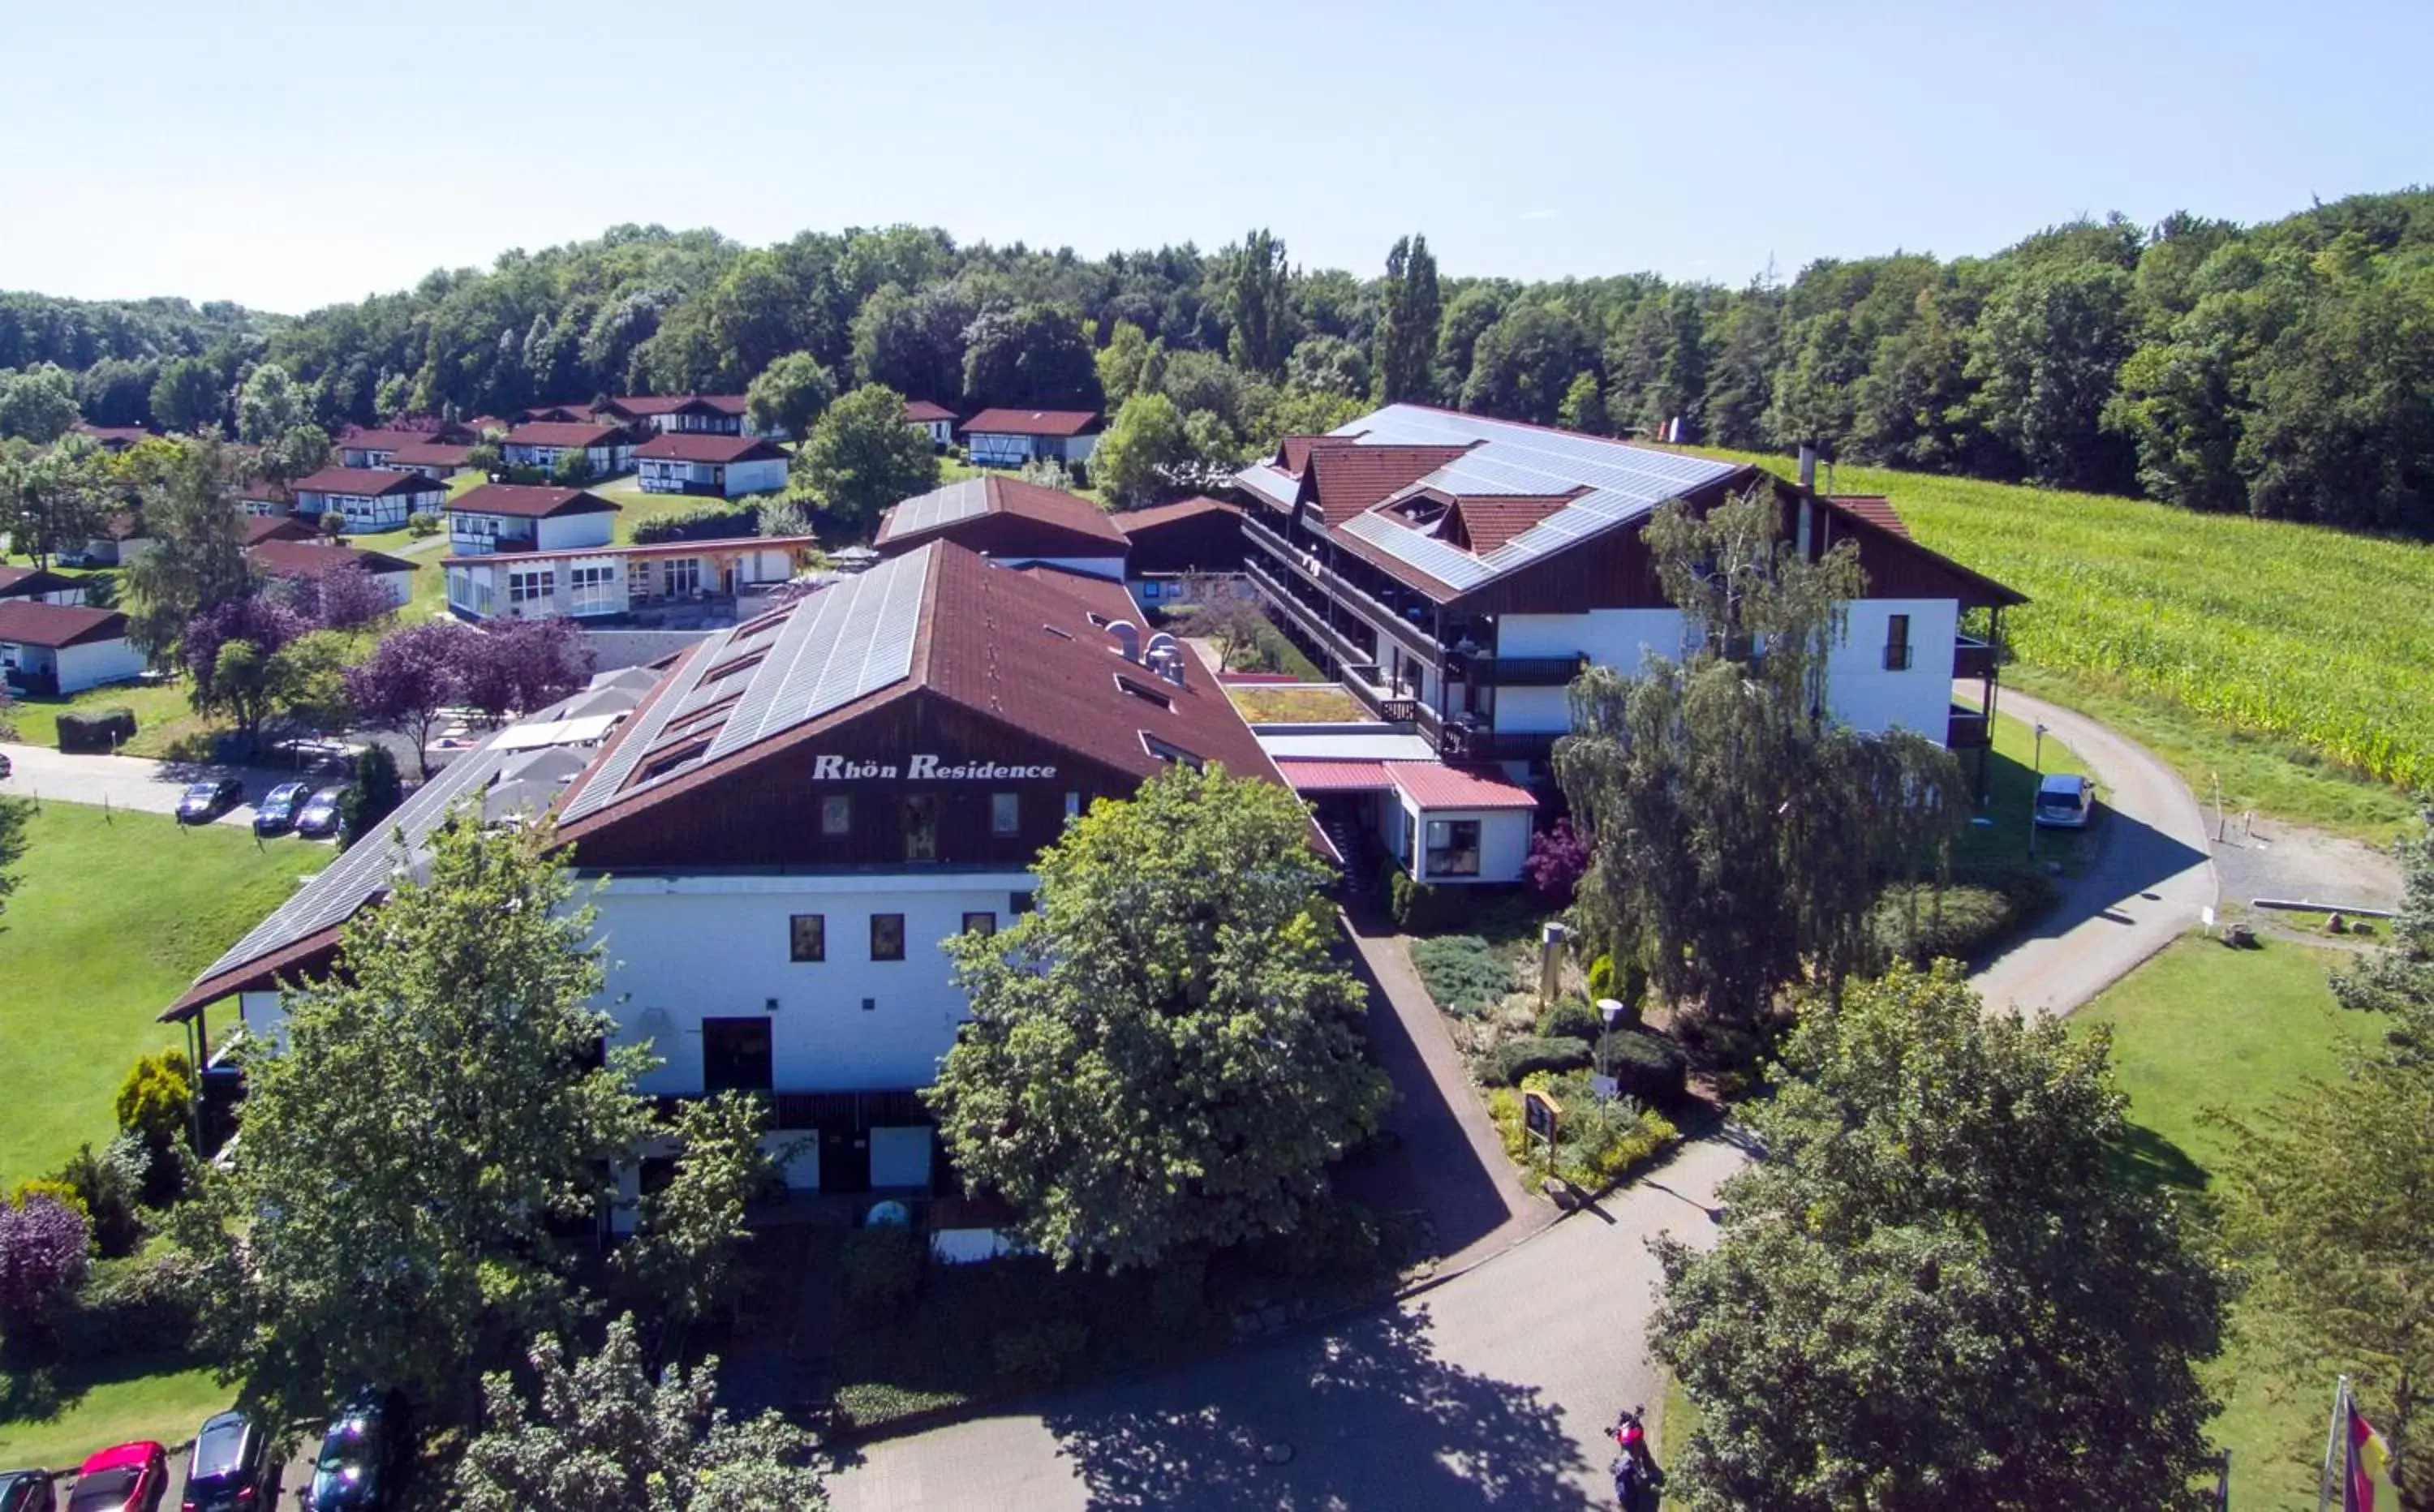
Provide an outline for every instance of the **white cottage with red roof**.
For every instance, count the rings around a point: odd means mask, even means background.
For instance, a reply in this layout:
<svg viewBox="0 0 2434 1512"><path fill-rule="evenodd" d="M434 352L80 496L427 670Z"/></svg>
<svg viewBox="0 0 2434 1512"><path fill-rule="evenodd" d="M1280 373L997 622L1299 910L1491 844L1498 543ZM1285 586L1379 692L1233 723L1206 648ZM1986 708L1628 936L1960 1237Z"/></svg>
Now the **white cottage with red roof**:
<svg viewBox="0 0 2434 1512"><path fill-rule="evenodd" d="M628 470L635 441L626 426L592 422L533 421L516 426L506 433L500 444L502 459L507 466L554 472L566 454L581 454L592 477L604 477Z"/></svg>
<svg viewBox="0 0 2434 1512"><path fill-rule="evenodd" d="M1276 783L1281 775L1219 687L1166 643L1100 613L1060 575L1003 568L952 543L936 540L698 643L652 670L613 673L458 756L394 815L394 831L347 851L209 968L163 1016L192 1018L232 997L250 1033L276 1029L279 982L328 971L345 922L378 899L453 804L475 804L503 820L520 809L553 812L594 913L608 976L597 1003L622 1044L647 1044L661 1064L643 1079L644 1092L681 1098L738 1088L770 1095L780 1144L810 1139L787 1172L793 1185L842 1192L927 1189L938 1157L919 1097L968 1012L938 944L953 935L992 932L1030 907L1035 857L1090 802L1124 796L1171 763L1221 763L1232 773ZM1099 602L1124 603L1119 586L1091 580Z"/></svg>
<svg viewBox="0 0 2434 1512"><path fill-rule="evenodd" d="M145 658L129 640L127 616L115 611L43 602L38 599L0 599L0 676L13 692L62 697L103 684L131 680L143 674Z"/></svg>
<svg viewBox="0 0 2434 1512"><path fill-rule="evenodd" d="M1097 412L990 408L974 415L964 426L970 462L981 467L1020 467L1037 460L1053 459L1071 465L1086 464L1096 447L1102 418Z"/></svg>
<svg viewBox="0 0 2434 1512"><path fill-rule="evenodd" d="M658 434L635 449L633 456L641 487L644 492L690 494L729 498L781 490L786 484L789 457L767 439L733 434L670 432Z"/></svg>
<svg viewBox="0 0 2434 1512"><path fill-rule="evenodd" d="M341 517L346 532L379 532L404 527L412 514L439 514L447 493L445 484L420 472L392 470L379 467L327 467L296 482L292 486L295 512L317 519L334 512Z"/></svg>

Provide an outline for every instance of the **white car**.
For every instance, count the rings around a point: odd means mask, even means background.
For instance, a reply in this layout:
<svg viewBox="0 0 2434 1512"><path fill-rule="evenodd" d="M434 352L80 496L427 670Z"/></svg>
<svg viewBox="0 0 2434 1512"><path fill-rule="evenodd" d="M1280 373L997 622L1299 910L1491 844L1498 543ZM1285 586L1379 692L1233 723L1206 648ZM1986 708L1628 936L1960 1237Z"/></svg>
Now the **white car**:
<svg viewBox="0 0 2434 1512"><path fill-rule="evenodd" d="M2086 776L2075 774L2049 774L2042 780L2036 796L2034 823L2042 827L2084 828L2089 824L2095 801L2094 784Z"/></svg>

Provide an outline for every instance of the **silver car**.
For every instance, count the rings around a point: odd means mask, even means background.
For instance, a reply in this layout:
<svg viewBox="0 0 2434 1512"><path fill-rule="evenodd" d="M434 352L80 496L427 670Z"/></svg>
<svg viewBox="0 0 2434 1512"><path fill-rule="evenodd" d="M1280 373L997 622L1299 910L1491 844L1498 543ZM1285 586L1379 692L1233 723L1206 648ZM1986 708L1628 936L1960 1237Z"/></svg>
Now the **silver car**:
<svg viewBox="0 0 2434 1512"><path fill-rule="evenodd" d="M2043 777L2037 794L2033 822L2040 826L2066 828L2085 828L2089 823L2095 801L2093 782L2083 775L2056 773Z"/></svg>

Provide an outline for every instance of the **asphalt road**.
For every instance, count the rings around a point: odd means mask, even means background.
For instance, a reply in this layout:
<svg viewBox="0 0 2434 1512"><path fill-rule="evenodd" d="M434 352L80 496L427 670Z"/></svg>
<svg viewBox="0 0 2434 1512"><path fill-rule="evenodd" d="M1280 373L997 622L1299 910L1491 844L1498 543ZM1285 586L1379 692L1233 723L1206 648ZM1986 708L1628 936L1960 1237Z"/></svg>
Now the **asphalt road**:
<svg viewBox="0 0 2434 1512"><path fill-rule="evenodd" d="M2201 922L2203 911L2218 903L2218 889L2206 823L2194 796L2174 770L2151 753L2085 716L2008 688L1998 695L1999 712L2042 724L2079 756L2098 782L2097 856L2082 875L2062 880L2062 902L2030 934L1973 979L1989 1007L2013 1007L2031 1013L2067 1014Z"/></svg>
<svg viewBox="0 0 2434 1512"><path fill-rule="evenodd" d="M1644 1241L1662 1232L1707 1243L1714 1187L1746 1158L1730 1138L1692 1142L1668 1165L1595 1209L1575 1214L1493 1259L1397 1305L1167 1372L1063 1394L1033 1405L853 1450L830 1488L837 1512L1110 1509L1590 1508L1613 1505L1604 1427L1627 1405L1645 1404L1654 1434L1663 1386L1643 1348L1658 1271Z"/></svg>
<svg viewBox="0 0 2434 1512"><path fill-rule="evenodd" d="M0 747L12 768L11 775L0 781L0 793L160 814L172 814L187 784L205 778L233 775L243 780L248 800L215 821L222 824L249 827L254 816L253 803L279 783L298 779L299 773L287 769L168 762L107 755L70 755L46 747L7 742Z"/></svg>

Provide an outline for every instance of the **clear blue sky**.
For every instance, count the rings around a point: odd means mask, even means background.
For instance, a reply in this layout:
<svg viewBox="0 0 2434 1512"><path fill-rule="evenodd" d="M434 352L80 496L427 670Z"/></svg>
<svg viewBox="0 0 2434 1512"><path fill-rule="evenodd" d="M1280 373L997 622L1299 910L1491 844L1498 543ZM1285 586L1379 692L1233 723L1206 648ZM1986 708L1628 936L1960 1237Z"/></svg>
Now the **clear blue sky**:
<svg viewBox="0 0 2434 1512"><path fill-rule="evenodd" d="M2424 66L2434 51L2434 7L2422 0L2120 0L2117 4L1471 3L994 4L529 4L29 0L7 17L0 126L0 286L94 297L175 294L291 311L408 285L435 265L487 265L499 250L584 238L620 221L712 227L751 245L848 225L939 224L958 237L1104 251L1191 240L1211 248L1257 224L1276 229L1296 263L1376 271L1396 234L1425 230L1446 272L1536 278L1643 270L1741 283L1773 261L1786 278L1810 259L1905 249L1983 254L2058 219L2116 210L2145 222L2180 208L2248 221L2430 176Z"/></svg>

